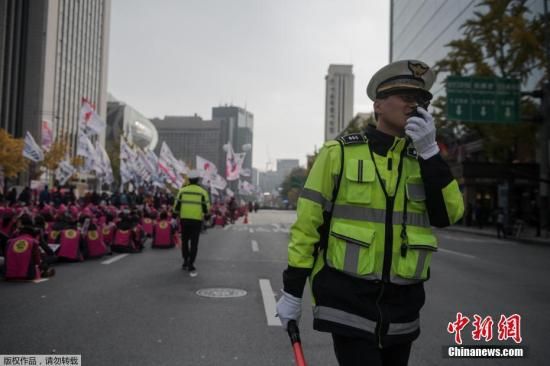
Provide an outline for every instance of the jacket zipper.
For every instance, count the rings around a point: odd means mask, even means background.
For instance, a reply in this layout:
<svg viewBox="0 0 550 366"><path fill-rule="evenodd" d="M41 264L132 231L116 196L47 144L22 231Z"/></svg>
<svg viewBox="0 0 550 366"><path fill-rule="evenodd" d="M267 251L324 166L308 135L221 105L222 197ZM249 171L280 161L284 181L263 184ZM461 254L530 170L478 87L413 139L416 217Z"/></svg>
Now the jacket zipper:
<svg viewBox="0 0 550 366"><path fill-rule="evenodd" d="M378 297L376 301L376 305L379 312L379 316L378 333L378 345L381 350L382 348L382 344L381 339L382 335L383 317L382 311L380 307L380 301L383 295L384 287L384 282L381 282L381 288Z"/></svg>

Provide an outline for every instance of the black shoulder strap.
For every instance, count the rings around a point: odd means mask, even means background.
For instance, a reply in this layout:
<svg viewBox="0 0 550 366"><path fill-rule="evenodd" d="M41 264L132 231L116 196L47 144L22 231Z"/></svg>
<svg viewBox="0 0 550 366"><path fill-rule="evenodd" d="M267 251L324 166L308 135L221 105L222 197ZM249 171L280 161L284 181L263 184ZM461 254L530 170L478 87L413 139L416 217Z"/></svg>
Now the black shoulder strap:
<svg viewBox="0 0 550 366"><path fill-rule="evenodd" d="M339 190L343 173L344 165L344 144L340 139L338 140L340 147L340 169L337 182L333 188L331 203L332 203L330 211L330 215L332 218L332 214L334 207L334 206Z"/></svg>
<svg viewBox="0 0 550 366"><path fill-rule="evenodd" d="M344 144L342 141L338 140L340 147L340 169L338 177L336 183L333 188L331 200L331 205L329 210L323 213L323 223L320 229L320 240L314 251L314 257L317 258L319 251L324 249L323 256L326 264L326 257L330 227L336 199L338 194L341 181L343 173L344 165Z"/></svg>

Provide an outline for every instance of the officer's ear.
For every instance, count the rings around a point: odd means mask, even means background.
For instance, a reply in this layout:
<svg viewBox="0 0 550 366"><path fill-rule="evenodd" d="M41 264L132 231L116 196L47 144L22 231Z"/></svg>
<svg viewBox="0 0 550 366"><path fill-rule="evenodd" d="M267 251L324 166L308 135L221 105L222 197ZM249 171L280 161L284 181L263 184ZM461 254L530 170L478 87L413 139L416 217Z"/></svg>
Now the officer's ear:
<svg viewBox="0 0 550 366"><path fill-rule="evenodd" d="M375 120L378 120L378 115L380 114L381 110L381 106L382 100L380 99L376 99L373 104L375 116Z"/></svg>

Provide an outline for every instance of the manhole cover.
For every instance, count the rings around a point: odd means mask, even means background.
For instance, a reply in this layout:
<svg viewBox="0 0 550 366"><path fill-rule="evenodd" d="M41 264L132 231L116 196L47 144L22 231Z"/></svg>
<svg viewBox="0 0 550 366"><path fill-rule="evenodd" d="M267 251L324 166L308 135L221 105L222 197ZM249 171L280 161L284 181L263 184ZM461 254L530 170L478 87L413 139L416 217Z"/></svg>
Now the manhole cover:
<svg viewBox="0 0 550 366"><path fill-rule="evenodd" d="M241 289L225 288L209 288L207 289L201 289L196 292L197 295L205 297L216 298L226 298L241 297L246 295L247 293L246 291Z"/></svg>

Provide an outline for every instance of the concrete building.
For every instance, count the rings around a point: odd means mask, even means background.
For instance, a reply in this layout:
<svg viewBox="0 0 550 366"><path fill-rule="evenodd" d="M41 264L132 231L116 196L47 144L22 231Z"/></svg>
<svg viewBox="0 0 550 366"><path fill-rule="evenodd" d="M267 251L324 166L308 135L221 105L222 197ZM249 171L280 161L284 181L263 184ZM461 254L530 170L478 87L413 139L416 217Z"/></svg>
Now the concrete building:
<svg viewBox="0 0 550 366"><path fill-rule="evenodd" d="M85 98L95 105L100 116L105 119L107 103L107 68L110 13L110 0L92 0L84 1L62 0L0 0L0 93L0 127L19 137L24 135L27 130L31 132L37 141L41 140L41 121L46 120L52 122L54 133L67 132L71 138L71 145L73 152L76 148L78 117L82 98Z"/></svg>
<svg viewBox="0 0 550 366"><path fill-rule="evenodd" d="M299 159L277 159L277 172L279 173L283 180L284 180L289 173L295 168L299 167Z"/></svg>
<svg viewBox="0 0 550 366"><path fill-rule="evenodd" d="M158 132L159 140L156 149L157 155L160 151L160 148L163 141L167 143L176 158L181 159L191 166L195 167L196 161L196 156L198 155L213 162L218 169L218 171L223 177L225 172L225 153L222 146L226 142L225 138L228 134L227 126L220 121L204 120L198 115L192 116L166 116L162 119L154 118L151 120Z"/></svg>
<svg viewBox="0 0 550 366"><path fill-rule="evenodd" d="M326 87L325 100L325 134L324 132L325 141L333 139L343 130L344 130L353 117L354 91L354 76L352 70L353 65L335 65L331 64L328 69L328 73L325 78Z"/></svg>
<svg viewBox="0 0 550 366"><path fill-rule="evenodd" d="M254 119L253 114L243 108L235 106L220 106L212 108L212 120L225 125L223 139L223 144L230 142L236 152L243 152L243 145L253 144ZM242 167L251 171L252 167L253 149L251 148L246 153L245 159ZM225 159L223 162L223 168L225 172Z"/></svg>

